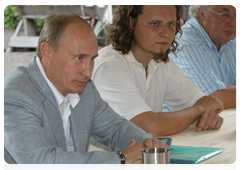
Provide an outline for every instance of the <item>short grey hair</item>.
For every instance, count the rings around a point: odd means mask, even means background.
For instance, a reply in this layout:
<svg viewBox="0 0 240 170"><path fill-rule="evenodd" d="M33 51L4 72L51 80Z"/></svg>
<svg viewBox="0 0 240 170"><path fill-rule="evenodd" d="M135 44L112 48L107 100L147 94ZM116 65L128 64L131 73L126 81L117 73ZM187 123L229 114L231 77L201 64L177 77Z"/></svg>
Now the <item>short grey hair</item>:
<svg viewBox="0 0 240 170"><path fill-rule="evenodd" d="M206 12L207 12L208 8L209 10L211 6L209 5L203 5L205 6L201 5L193 5L195 6L190 6L189 9L188 15L193 18L198 18L199 16L198 11L199 7L203 6Z"/></svg>

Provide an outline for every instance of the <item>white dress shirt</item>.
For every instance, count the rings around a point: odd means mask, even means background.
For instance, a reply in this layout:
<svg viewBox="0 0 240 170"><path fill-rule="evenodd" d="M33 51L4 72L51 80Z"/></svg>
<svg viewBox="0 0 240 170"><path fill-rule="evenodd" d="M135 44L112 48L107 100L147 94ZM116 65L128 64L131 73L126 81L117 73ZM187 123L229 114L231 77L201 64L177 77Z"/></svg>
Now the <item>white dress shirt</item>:
<svg viewBox="0 0 240 170"><path fill-rule="evenodd" d="M74 108L80 100L79 94L75 93L68 94L65 98L59 91L51 82L47 77L45 73L41 63L38 57L36 57L36 61L41 73L49 86L55 98L60 110L60 106L63 101L67 102L65 104L64 113L62 117L63 121L63 125L66 141L67 148L68 152L73 151L74 151L74 147L72 137L72 133L71 133L69 117L71 114L70 105Z"/></svg>

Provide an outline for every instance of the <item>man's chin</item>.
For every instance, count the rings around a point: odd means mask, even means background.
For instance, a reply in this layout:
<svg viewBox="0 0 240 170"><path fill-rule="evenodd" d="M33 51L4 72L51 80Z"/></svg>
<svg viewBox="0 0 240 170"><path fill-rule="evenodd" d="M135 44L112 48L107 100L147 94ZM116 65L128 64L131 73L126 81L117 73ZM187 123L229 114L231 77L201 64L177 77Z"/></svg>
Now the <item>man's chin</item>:
<svg viewBox="0 0 240 170"><path fill-rule="evenodd" d="M83 92L84 89L86 85L81 85L83 86L77 86L71 89L71 93L79 93Z"/></svg>
<svg viewBox="0 0 240 170"><path fill-rule="evenodd" d="M160 52L158 53L151 53L153 54L153 58L160 60L164 58L165 58L166 54L165 52Z"/></svg>
<svg viewBox="0 0 240 170"><path fill-rule="evenodd" d="M79 88L71 91L73 92L71 93L79 93L83 92L84 88Z"/></svg>

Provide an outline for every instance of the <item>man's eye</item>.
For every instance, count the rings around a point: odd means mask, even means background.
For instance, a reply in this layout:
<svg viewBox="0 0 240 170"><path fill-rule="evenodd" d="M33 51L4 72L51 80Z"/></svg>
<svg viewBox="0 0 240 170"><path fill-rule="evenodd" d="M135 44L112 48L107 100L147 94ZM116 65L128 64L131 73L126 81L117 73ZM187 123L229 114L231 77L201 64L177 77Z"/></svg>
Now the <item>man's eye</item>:
<svg viewBox="0 0 240 170"><path fill-rule="evenodd" d="M228 14L222 14L223 17L228 17L230 15Z"/></svg>
<svg viewBox="0 0 240 170"><path fill-rule="evenodd" d="M167 24L170 26L174 26L176 24L172 23Z"/></svg>
<svg viewBox="0 0 240 170"><path fill-rule="evenodd" d="M157 22L152 22L151 24L155 26L159 25L158 24Z"/></svg>
<svg viewBox="0 0 240 170"><path fill-rule="evenodd" d="M76 57L77 60L81 60L83 58L81 57Z"/></svg>

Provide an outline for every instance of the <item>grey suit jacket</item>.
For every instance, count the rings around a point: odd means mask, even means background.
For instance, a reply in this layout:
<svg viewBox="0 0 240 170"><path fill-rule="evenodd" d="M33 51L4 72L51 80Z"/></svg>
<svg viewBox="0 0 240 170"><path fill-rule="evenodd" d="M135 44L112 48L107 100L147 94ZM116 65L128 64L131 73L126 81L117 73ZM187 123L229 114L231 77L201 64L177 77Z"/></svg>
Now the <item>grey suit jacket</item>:
<svg viewBox="0 0 240 170"><path fill-rule="evenodd" d="M137 143L141 143L147 138L152 137L152 135L148 134L125 119L121 117L110 108L107 103L102 100L93 83L90 79L82 93L79 93L81 99L75 108L71 108L70 122L75 150L74 152L67 152L62 121L61 115L54 97L48 85L45 81L41 74L34 57L26 67L19 67L9 74L4 79L4 156L6 163L32 164L43 163L49 164L54 163L64 164L85 163L120 163L118 156L115 152L97 151L86 153L88 144L90 138L107 146L114 151L118 151L130 145L131 139L135 139Z"/></svg>

